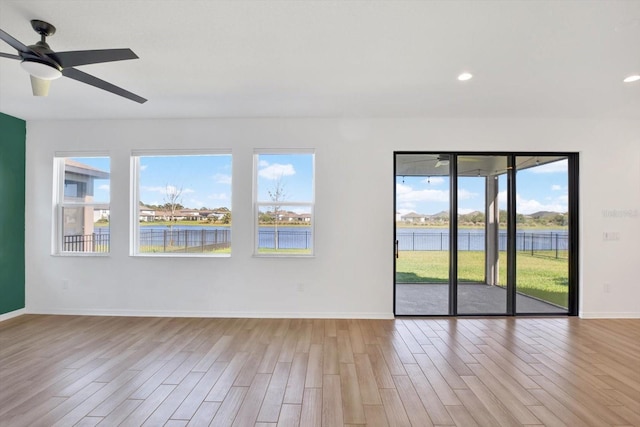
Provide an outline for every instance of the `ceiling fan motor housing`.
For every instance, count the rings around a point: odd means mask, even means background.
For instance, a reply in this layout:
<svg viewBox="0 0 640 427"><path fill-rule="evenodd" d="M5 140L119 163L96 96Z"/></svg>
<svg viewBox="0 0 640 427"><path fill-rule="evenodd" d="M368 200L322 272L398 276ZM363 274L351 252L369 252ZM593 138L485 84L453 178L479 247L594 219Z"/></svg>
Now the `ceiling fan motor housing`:
<svg viewBox="0 0 640 427"><path fill-rule="evenodd" d="M62 67L50 56L55 53L46 42L44 38L54 34L56 30L54 26L44 21L38 20L31 20L31 24L34 30L41 35L41 40L32 45L28 46L36 55L23 52L21 56L23 57L21 64L22 68L26 70L30 75L43 80L53 80L62 77Z"/></svg>

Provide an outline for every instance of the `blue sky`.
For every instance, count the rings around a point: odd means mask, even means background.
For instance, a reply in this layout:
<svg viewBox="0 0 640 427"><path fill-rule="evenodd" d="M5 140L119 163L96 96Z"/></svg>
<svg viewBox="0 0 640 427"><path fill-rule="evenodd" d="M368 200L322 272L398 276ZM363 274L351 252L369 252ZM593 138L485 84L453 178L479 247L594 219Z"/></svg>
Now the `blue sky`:
<svg viewBox="0 0 640 427"><path fill-rule="evenodd" d="M567 161L565 160L523 170L517 172L517 184L516 209L518 213L529 214L540 211L566 212L568 208L567 185ZM449 198L449 182L448 177L404 177L398 176L396 180L397 211L403 215L410 212L415 212L421 214L433 214L448 210ZM458 183L459 198L458 202L459 212L464 214L475 211L484 211L484 178L478 177L462 177ZM501 209L506 209L506 175L499 178L499 205Z"/></svg>
<svg viewBox="0 0 640 427"><path fill-rule="evenodd" d="M231 155L208 155L204 156L173 157L169 156L140 157L140 200L147 204L165 204L167 186L182 187L182 205L197 209L203 207L213 208L224 207L231 209ZM313 200L313 154L259 154L258 171L258 197L260 201L271 201L267 191L272 191L279 179L285 194L285 202L309 202ZM523 170L518 171L517 208L518 213L529 214L539 211L567 212L567 160ZM410 177L396 177L397 211L403 214L414 212L422 214L434 214L448 209L448 177ZM459 212L484 211L484 179L468 177L459 180ZM98 180L96 184L95 201L109 201L109 180ZM103 170L109 170L109 158L74 158L78 161ZM500 191L499 202L501 210L506 208L506 178L503 174L499 182ZM306 209L298 207L282 208L302 213Z"/></svg>
<svg viewBox="0 0 640 427"><path fill-rule="evenodd" d="M204 207L211 208L226 207L231 209L231 192L232 162L231 155L204 155L202 156L148 156L140 157L140 200L146 204L159 205L166 203L167 189L182 189L182 206L198 209ZM260 201L271 201L267 191L273 191L278 180L283 189L285 202L311 202L313 198L313 154L288 154L282 155L260 154L258 166L258 192ZM110 171L109 158L73 158L77 161L105 171ZM96 180L95 201L108 201L110 188L109 180ZM309 210L299 207L286 207L282 208L302 213Z"/></svg>
<svg viewBox="0 0 640 427"><path fill-rule="evenodd" d="M303 202L309 202L313 201L313 155L309 154L289 154L285 155L267 154L259 154L258 161L258 201L268 201L272 200L268 193L273 192L279 182L284 194L284 201ZM289 209L283 207L283 209L290 210L300 213L306 210L299 207Z"/></svg>
<svg viewBox="0 0 640 427"><path fill-rule="evenodd" d="M201 156L148 156L140 157L139 188L141 202L150 205L162 205L168 202L167 191L181 191L181 197L178 202L188 208L199 209L203 207L211 209L222 207L231 208L231 194L232 160L231 155L203 155Z"/></svg>

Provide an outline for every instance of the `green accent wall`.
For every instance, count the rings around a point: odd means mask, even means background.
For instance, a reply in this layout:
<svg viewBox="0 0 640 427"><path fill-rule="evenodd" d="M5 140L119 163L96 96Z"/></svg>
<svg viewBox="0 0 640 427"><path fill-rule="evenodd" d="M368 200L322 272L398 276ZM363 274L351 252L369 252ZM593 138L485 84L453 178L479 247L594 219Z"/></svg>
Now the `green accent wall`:
<svg viewBox="0 0 640 427"><path fill-rule="evenodd" d="M0 200L2 204L0 211L0 314L11 312L25 307L25 157L26 135L26 122L8 115L0 113Z"/></svg>

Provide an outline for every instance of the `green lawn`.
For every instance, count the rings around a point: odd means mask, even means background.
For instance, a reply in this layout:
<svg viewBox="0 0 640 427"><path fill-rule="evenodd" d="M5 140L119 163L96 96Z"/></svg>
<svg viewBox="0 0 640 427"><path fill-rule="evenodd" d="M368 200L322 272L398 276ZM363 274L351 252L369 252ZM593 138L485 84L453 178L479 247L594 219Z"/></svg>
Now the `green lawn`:
<svg viewBox="0 0 640 427"><path fill-rule="evenodd" d="M517 291L558 305L566 308L568 299L568 262L566 258L557 259L543 252L537 253L534 257L529 253L518 252L516 259L516 285ZM396 283L447 283L449 274L448 251L400 251L399 257L396 261ZM484 251L459 251L458 256L458 282L484 282ZM500 252L499 282L506 285L506 252Z"/></svg>

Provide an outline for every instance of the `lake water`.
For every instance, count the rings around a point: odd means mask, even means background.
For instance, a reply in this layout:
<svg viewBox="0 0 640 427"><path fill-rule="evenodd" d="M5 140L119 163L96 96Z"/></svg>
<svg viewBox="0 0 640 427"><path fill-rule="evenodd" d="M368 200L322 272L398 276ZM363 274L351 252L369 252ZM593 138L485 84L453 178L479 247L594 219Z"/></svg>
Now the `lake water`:
<svg viewBox="0 0 640 427"><path fill-rule="evenodd" d="M397 227L396 232L396 238L398 242L398 250L414 251L449 250L449 232L447 228L405 228ZM516 234L516 249L524 251L529 250L568 250L568 234L567 230L541 229L528 229L523 231L518 230ZM485 229L459 229L458 234L458 250L465 251L483 251L485 247ZM500 230L498 234L498 244L500 252L506 250L507 242L507 230Z"/></svg>
<svg viewBox="0 0 640 427"><path fill-rule="evenodd" d="M188 246L215 243L219 243L223 241L231 241L231 227L192 225L156 226L148 226L142 225L140 229L140 244L156 246L162 246L167 238L167 233L174 232L174 237L168 237L174 241L183 241L186 237ZM397 227L396 232L396 237L398 241L398 249L405 251L432 251L449 250L449 233L447 228L407 228ZM313 245L313 237L309 227L293 227L279 226L277 236L273 226L260 226L258 234L258 248L273 248L277 247L283 249L310 249ZM516 232L516 250L568 250L568 231L559 229L529 229ZM484 229L459 229L458 234L458 249L462 251L481 251L485 249L485 234ZM499 251L506 250L507 240L506 230L500 230L498 238ZM109 234L108 227L96 227L96 233Z"/></svg>
<svg viewBox="0 0 640 427"><path fill-rule="evenodd" d="M154 226L140 225L140 246L152 246L165 247L169 241L176 246L184 245L190 247L222 243L231 241L231 227L194 225ZM313 244L313 238L310 227L293 227L279 226L277 234L272 226L265 227L261 226L258 233L258 245L260 249L278 248L283 249L310 249ZM95 227L95 233L109 233L108 227Z"/></svg>

